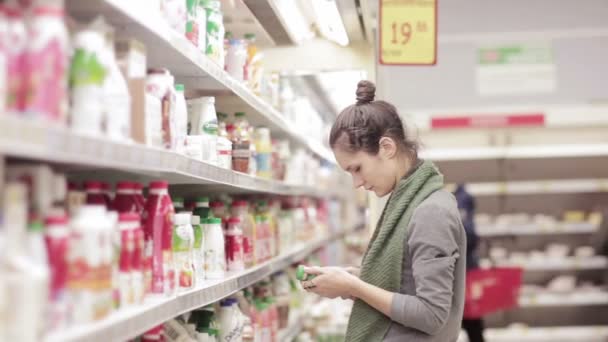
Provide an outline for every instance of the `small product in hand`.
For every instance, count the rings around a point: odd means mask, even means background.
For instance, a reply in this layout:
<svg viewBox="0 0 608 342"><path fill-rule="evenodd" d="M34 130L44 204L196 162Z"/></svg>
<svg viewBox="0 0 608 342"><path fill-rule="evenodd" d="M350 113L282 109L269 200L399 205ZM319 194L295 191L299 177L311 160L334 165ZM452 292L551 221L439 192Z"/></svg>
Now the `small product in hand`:
<svg viewBox="0 0 608 342"><path fill-rule="evenodd" d="M309 281L316 277L314 276L316 275L308 274L306 273L303 265L299 265L297 268L296 273L296 278L300 281Z"/></svg>

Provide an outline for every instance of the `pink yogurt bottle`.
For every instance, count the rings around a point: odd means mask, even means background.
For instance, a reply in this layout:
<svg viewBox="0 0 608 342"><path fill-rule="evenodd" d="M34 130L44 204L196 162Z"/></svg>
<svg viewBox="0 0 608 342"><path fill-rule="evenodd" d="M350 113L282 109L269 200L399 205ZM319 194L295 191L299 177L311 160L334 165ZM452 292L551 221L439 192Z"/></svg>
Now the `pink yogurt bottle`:
<svg viewBox="0 0 608 342"><path fill-rule="evenodd" d="M86 204L93 205L102 205L107 209L109 204L103 192L103 187L101 182L97 181L86 181L85 184L86 200Z"/></svg>
<svg viewBox="0 0 608 342"><path fill-rule="evenodd" d="M168 192L168 183L165 181L155 181L150 183L149 190L149 195L146 204L143 217L145 242L144 253L144 275L145 281L150 281L150 292L154 294L170 294L174 292L175 288L175 272L172 260L172 233L174 210L171 199Z"/></svg>
<svg viewBox="0 0 608 342"><path fill-rule="evenodd" d="M70 243L70 231L68 227L68 218L64 215L52 215L45 218L45 241L51 277L50 292L51 309L50 312L50 330L57 330L65 328L67 325L69 309L67 297L68 265L68 255Z"/></svg>
<svg viewBox="0 0 608 342"><path fill-rule="evenodd" d="M27 22L29 37L25 57L25 87L26 91L25 106L25 112L33 116L44 118L50 121L65 122L67 113L67 74L69 37L65 23L65 16L62 2L55 1L55 4L45 4L34 7Z"/></svg>
<svg viewBox="0 0 608 342"><path fill-rule="evenodd" d="M226 255L227 269L229 272L242 271L245 269L244 259L243 236L243 232L240 226L242 221L237 217L231 217L227 222L228 226L225 232L225 251Z"/></svg>
<svg viewBox="0 0 608 342"><path fill-rule="evenodd" d="M6 67L7 89L6 110L8 114L18 115L24 111L26 95L25 68L25 61L28 36L23 14L20 8L14 2L6 3L4 10L7 20L7 39L5 40L6 48Z"/></svg>
<svg viewBox="0 0 608 342"><path fill-rule="evenodd" d="M116 189L116 195L112 204L113 209L121 213L135 213L140 214L143 210L143 205L141 205L136 196L136 192L134 184L132 182L122 181L118 183Z"/></svg>

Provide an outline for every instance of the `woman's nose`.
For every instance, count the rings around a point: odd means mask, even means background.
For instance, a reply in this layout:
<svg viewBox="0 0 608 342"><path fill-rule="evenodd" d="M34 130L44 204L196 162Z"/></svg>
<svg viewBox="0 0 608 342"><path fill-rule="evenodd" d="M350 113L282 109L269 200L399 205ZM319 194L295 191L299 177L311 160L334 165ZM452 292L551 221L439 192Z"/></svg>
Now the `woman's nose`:
<svg viewBox="0 0 608 342"><path fill-rule="evenodd" d="M355 176L353 176L353 182L355 189L356 189L364 185L364 182L362 178Z"/></svg>

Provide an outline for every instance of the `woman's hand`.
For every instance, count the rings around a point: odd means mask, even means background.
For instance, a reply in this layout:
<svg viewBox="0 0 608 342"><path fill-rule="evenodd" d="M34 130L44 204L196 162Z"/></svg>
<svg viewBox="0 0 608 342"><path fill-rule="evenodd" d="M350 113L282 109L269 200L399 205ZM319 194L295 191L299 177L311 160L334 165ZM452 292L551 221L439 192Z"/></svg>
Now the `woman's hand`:
<svg viewBox="0 0 608 342"><path fill-rule="evenodd" d="M360 281L358 277L350 273L346 269L339 267L304 267L306 274L315 275L314 279L302 282L303 287L308 291L324 297L332 299L338 297L345 299L352 299L352 290L356 283Z"/></svg>

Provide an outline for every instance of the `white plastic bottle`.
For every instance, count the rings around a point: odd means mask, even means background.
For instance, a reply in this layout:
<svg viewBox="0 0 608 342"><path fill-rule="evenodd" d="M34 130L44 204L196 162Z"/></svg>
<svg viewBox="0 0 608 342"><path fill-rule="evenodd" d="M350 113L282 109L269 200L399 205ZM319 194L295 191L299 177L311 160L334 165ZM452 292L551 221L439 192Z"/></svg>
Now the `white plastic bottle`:
<svg viewBox="0 0 608 342"><path fill-rule="evenodd" d="M188 100L188 110L190 131L189 135L198 135L202 136L202 160L211 164L217 165L217 149L218 127L218 123L214 97L202 97L200 98Z"/></svg>
<svg viewBox="0 0 608 342"><path fill-rule="evenodd" d="M204 258L203 247L204 249L203 240L203 228L200 221L200 217L196 215L192 215L191 222L193 229L194 236L193 257L195 276L195 282L196 286L200 286L204 280Z"/></svg>
<svg viewBox="0 0 608 342"><path fill-rule="evenodd" d="M188 111L187 107L184 93L185 89L183 84L175 84L176 98L176 103L175 107L176 111L176 115L175 119L176 123L176 152L184 154L185 150L186 139L188 127Z"/></svg>
<svg viewBox="0 0 608 342"><path fill-rule="evenodd" d="M105 79L103 87L104 95L104 118L106 133L110 139L120 141L129 141L131 134L131 98L126 80L119 68L115 55L113 33L108 33L105 42L105 46L102 56L102 60L108 71L108 75ZM108 32L113 32L108 27Z"/></svg>
<svg viewBox="0 0 608 342"><path fill-rule="evenodd" d="M80 133L97 136L102 136L102 123L104 108L104 83L108 72L102 62L102 57L105 46L103 37L98 31L87 29L76 34L74 41L74 51L70 68L71 108L70 112L71 124L74 130Z"/></svg>
<svg viewBox="0 0 608 342"><path fill-rule="evenodd" d="M244 41L239 39L231 39L229 45L226 57L226 69L229 74L239 82L244 82L245 78L245 67L247 60L247 50Z"/></svg>
<svg viewBox="0 0 608 342"><path fill-rule="evenodd" d="M23 184L15 183L8 183L4 188L3 194L4 204L4 226L6 230L5 258L2 267L6 272L3 276L6 306L10 311L6 317L6 341L16 341L31 342L41 340L44 331L46 319L46 305L48 301L49 277L48 266L36 260L28 252L28 236L26 231L27 213L27 188Z"/></svg>
<svg viewBox="0 0 608 342"><path fill-rule="evenodd" d="M180 291L191 289L194 285L193 253L194 239L194 234L191 222L191 214L184 212L182 213L175 214L174 219L173 242L173 252L174 262L176 266L176 270L179 283L178 283Z"/></svg>
<svg viewBox="0 0 608 342"><path fill-rule="evenodd" d="M100 205L83 205L70 223L72 234L69 257L70 270L69 279L69 291L73 306L72 323L77 324L88 323L103 316L104 306L104 294L101 288L100 279L96 276L102 269L105 257L105 253L103 240L107 228L110 224L104 206Z"/></svg>
<svg viewBox="0 0 608 342"><path fill-rule="evenodd" d="M233 342L242 342L242 332L243 322L242 315L237 306L237 300L233 298L227 298L220 303L219 317L220 329L219 328L220 341Z"/></svg>
<svg viewBox="0 0 608 342"><path fill-rule="evenodd" d="M222 279L225 275L226 266L225 255L225 243L223 230L221 226L222 222L220 218L209 218L205 220L204 231L204 254L205 276L206 279Z"/></svg>

